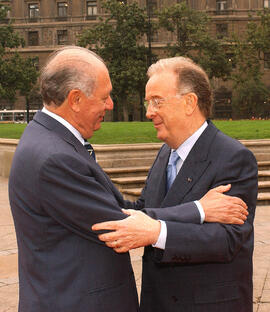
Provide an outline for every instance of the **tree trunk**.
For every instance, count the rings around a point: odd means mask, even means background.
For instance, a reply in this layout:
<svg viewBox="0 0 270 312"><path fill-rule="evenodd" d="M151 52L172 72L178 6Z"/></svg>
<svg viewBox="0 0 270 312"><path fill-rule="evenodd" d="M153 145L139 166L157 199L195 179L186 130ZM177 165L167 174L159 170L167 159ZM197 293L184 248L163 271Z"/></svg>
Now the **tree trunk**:
<svg viewBox="0 0 270 312"><path fill-rule="evenodd" d="M129 121L129 118L127 105L124 104L123 107L123 121Z"/></svg>
<svg viewBox="0 0 270 312"><path fill-rule="evenodd" d="M123 121L127 121L125 122L129 121L129 113L127 100L126 98L122 98L121 101L122 110L123 114Z"/></svg>

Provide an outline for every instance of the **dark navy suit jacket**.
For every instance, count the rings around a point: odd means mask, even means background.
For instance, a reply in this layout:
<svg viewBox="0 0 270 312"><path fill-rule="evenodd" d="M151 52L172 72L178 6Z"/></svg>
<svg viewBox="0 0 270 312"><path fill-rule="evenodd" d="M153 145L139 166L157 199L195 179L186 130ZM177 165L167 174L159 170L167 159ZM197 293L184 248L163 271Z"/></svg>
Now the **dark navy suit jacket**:
<svg viewBox="0 0 270 312"><path fill-rule="evenodd" d="M23 134L15 153L9 181L9 189L10 203L14 219L17 236L19 255L19 278L20 282L19 307L19 312L117 312L138 311L137 292L129 255L128 253L118 254L100 242L96 234L91 231L92 224L108 220L116 220L125 218L120 208L123 204L122 196L99 166L89 155L83 146L68 129L46 114L38 112Z"/></svg>
<svg viewBox="0 0 270 312"><path fill-rule="evenodd" d="M140 209L146 207L145 211L151 216L157 219L165 220L167 225L167 238L165 250L149 247L145 248L143 259L143 267L141 301L140 311L145 312L228 312L252 312L252 257L254 240L253 235L253 224L257 194L257 163L252 153L241 144L225 135L210 122L208 126L193 147L185 161L172 186L166 195L166 169L170 152L170 148L166 144L162 147L149 173L146 184L141 197L136 204L126 204L130 208ZM228 225L216 223L208 223L200 224L200 216L197 208L192 201L198 200L211 189L219 185L229 184L233 184L229 194L240 197L247 203L249 214L248 219L244 225Z"/></svg>

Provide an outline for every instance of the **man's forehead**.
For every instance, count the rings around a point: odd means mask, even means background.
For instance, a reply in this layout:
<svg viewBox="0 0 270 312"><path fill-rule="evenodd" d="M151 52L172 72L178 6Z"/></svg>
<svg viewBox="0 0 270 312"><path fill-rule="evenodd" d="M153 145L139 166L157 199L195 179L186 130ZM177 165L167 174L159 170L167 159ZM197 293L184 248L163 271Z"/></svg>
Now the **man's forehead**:
<svg viewBox="0 0 270 312"><path fill-rule="evenodd" d="M176 80L177 75L176 74L175 72L167 70L161 70L163 71L158 71L155 73L149 78L148 82L155 83L156 81L168 79L171 81L174 80L172 81Z"/></svg>
<svg viewBox="0 0 270 312"><path fill-rule="evenodd" d="M161 71L163 72L158 72L152 75L149 79L146 85L146 93L150 93L158 91L157 90L161 91L172 90L177 90L176 86L177 78L176 74L170 71Z"/></svg>

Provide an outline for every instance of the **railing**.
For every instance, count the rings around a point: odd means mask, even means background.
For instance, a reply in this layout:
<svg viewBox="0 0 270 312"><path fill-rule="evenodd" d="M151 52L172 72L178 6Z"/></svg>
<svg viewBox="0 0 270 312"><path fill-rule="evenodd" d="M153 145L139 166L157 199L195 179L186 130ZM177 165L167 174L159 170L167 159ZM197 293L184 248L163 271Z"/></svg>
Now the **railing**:
<svg viewBox="0 0 270 312"><path fill-rule="evenodd" d="M27 121L27 111L25 110L0 110L0 122L12 122L23 123ZM30 110L29 113L29 118L30 120L33 119L34 114L38 111L36 110Z"/></svg>

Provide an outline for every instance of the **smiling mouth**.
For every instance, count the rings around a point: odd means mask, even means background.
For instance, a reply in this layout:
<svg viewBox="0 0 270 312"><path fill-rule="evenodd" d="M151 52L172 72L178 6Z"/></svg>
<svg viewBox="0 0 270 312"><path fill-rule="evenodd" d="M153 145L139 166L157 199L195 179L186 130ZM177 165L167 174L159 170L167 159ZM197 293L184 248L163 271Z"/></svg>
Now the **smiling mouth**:
<svg viewBox="0 0 270 312"><path fill-rule="evenodd" d="M161 122L159 123L154 123L154 127L157 128L162 124Z"/></svg>

